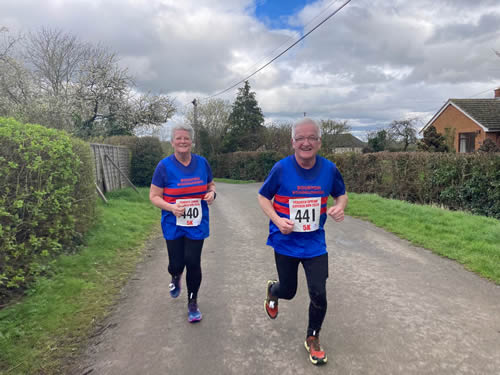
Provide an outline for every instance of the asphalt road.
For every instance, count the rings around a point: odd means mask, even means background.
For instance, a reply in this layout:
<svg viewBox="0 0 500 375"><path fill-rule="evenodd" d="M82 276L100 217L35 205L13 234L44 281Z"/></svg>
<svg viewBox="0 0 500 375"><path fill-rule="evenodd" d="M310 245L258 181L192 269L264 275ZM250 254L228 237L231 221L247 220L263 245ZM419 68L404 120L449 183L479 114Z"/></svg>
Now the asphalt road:
<svg viewBox="0 0 500 375"><path fill-rule="evenodd" d="M276 277L272 249L265 245L269 223L255 201L259 184L233 185L217 183L217 201L211 207L211 236L205 243L202 256L203 280L198 301L203 315L203 322L194 325L187 322L186 288L178 299L171 299L168 291L167 254L163 239L159 238L151 243L146 256L127 286L113 313L92 340L91 344L72 374L173 374L177 375L256 374L495 374L500 374L500 287L465 270L461 265L416 247L368 223L348 217L342 224L329 219L326 226L329 255L330 276L327 285L329 306L320 339L330 359L326 366L316 367L309 363L303 344L307 322L308 297L303 270L299 271L299 287L296 297L291 301L281 300L279 317L274 322L268 318L263 307L267 279Z"/></svg>

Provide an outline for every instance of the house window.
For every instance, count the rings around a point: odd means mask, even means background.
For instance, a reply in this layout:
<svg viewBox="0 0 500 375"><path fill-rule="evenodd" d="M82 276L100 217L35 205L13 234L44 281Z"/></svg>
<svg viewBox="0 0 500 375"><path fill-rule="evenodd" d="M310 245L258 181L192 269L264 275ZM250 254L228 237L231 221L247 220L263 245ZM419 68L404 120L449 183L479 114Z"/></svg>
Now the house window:
<svg viewBox="0 0 500 375"><path fill-rule="evenodd" d="M460 133L459 136L459 152L462 153L467 153L474 152L475 150L475 138L476 134L474 133Z"/></svg>

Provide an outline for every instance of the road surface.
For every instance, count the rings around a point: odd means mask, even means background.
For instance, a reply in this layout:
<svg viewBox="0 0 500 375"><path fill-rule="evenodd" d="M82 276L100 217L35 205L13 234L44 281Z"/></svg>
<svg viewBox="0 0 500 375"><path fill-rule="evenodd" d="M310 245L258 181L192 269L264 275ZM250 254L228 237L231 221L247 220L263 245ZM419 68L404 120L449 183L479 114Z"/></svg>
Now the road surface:
<svg viewBox="0 0 500 375"><path fill-rule="evenodd" d="M274 322L268 318L263 308L266 280L276 277L272 249L265 245L269 223L255 200L259 184L233 185L217 183L217 201L211 207L211 236L205 243L202 256L203 280L198 300L204 321L193 325L187 322L185 287L179 299L171 299L168 291L167 254L162 237L152 241L145 258L126 287L113 313L103 324L104 329L92 339L90 345L72 373L79 374L119 375L134 374L148 375L165 374L185 375L256 374L482 374L500 374L500 287L467 271L459 264L412 245L368 223L349 217L341 224L329 219L326 225L330 272L327 284L329 307L320 337L329 359L327 366L315 367L309 361L303 344L307 322L308 295L303 270L299 270L299 287L296 297L291 301L280 300L280 315Z"/></svg>

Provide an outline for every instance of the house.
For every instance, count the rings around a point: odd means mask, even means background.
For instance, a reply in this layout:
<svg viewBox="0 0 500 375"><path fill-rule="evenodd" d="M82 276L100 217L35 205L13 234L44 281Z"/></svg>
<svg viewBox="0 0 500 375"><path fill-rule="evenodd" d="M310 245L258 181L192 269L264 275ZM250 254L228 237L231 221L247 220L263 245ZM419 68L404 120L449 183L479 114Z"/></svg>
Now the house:
<svg viewBox="0 0 500 375"><path fill-rule="evenodd" d="M500 87L494 90L494 98L490 99L449 99L424 127L420 132L422 135L426 128L432 125L436 128L437 132L446 137L450 144L452 144L457 152L463 153L476 151L488 137L500 147Z"/></svg>
<svg viewBox="0 0 500 375"><path fill-rule="evenodd" d="M328 145L333 153L344 153L348 152L361 153L366 144L351 134L347 133L345 134L340 134L332 135L328 142Z"/></svg>

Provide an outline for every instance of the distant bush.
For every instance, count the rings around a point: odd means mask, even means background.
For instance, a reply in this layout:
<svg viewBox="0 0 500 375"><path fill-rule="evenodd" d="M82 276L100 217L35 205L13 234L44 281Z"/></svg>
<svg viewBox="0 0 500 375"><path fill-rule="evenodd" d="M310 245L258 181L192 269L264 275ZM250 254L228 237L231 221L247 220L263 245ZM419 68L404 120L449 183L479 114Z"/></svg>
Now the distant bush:
<svg viewBox="0 0 500 375"><path fill-rule="evenodd" d="M95 196L93 184L92 159L89 146L81 141L71 139L66 133L38 125L22 124L14 120L0 117L0 300L6 299L13 291L20 290L28 285L31 280L46 269L50 262L57 254L74 249L75 240L80 240L92 221L94 213Z"/></svg>
<svg viewBox="0 0 500 375"><path fill-rule="evenodd" d="M263 181L267 176L273 165L285 156L273 151L263 151L265 152L252 151L248 152L238 152L215 155L208 159L215 177L242 180L250 180Z"/></svg>
<svg viewBox="0 0 500 375"><path fill-rule="evenodd" d="M131 179L134 184L138 186L150 186L155 169L160 160L164 158L162 147L158 138L152 137L141 137L136 139L134 147L132 150L131 171Z"/></svg>
<svg viewBox="0 0 500 375"><path fill-rule="evenodd" d="M396 153L381 152L369 154L333 154L328 158L336 163L343 176L347 186L347 190L358 193L375 193L383 197L409 201L414 203L443 205L451 209L466 210L476 214L500 218L500 154L477 153L471 154L429 153L424 152Z"/></svg>

